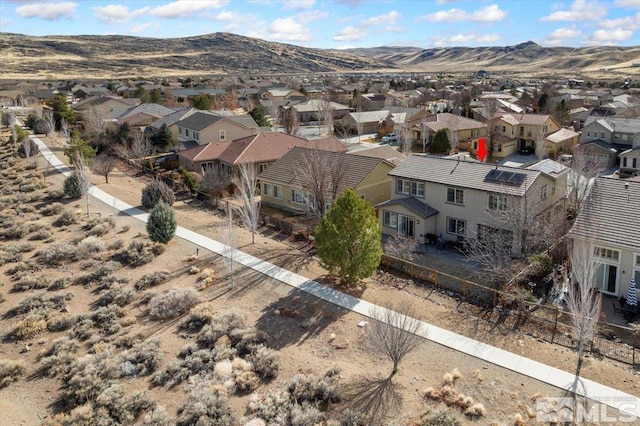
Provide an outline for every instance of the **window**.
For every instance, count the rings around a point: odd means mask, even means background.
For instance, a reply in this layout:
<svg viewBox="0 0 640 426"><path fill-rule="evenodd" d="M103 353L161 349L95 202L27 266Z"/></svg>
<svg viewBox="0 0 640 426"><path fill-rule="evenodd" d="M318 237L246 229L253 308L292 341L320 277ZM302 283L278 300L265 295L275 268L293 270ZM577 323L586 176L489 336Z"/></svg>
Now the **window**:
<svg viewBox="0 0 640 426"><path fill-rule="evenodd" d="M548 185L546 184L540 188L540 200L543 200L547 198L548 194Z"/></svg>
<svg viewBox="0 0 640 426"><path fill-rule="evenodd" d="M447 202L460 205L464 204L464 192L462 189L454 188L447 188Z"/></svg>
<svg viewBox="0 0 640 426"><path fill-rule="evenodd" d="M452 234L459 236L466 236L466 222L463 220L452 218L447 218L447 233Z"/></svg>
<svg viewBox="0 0 640 426"><path fill-rule="evenodd" d="M605 138L605 133L603 132L600 133L600 138L603 139Z"/></svg>
<svg viewBox="0 0 640 426"><path fill-rule="evenodd" d="M269 166L269 163L260 163L259 166L259 173L261 173L265 171Z"/></svg>
<svg viewBox="0 0 640 426"><path fill-rule="evenodd" d="M302 204L306 204L304 193L300 191L291 189L291 201L295 203Z"/></svg>
<svg viewBox="0 0 640 426"><path fill-rule="evenodd" d="M424 198L425 192L424 193L425 187L425 186L424 182L411 181L411 195L417 197Z"/></svg>
<svg viewBox="0 0 640 426"><path fill-rule="evenodd" d="M619 135L618 134L614 134L614 140L619 140Z"/></svg>
<svg viewBox="0 0 640 426"><path fill-rule="evenodd" d="M194 130L193 135L194 139L197 141L199 141L199 132L195 132Z"/></svg>
<svg viewBox="0 0 640 426"><path fill-rule="evenodd" d="M399 177L396 181L396 193L402 194L409 195L410 191L410 181L405 179L401 179Z"/></svg>
<svg viewBox="0 0 640 426"><path fill-rule="evenodd" d="M489 204L488 206L489 210L498 211L507 211L507 196L503 194L489 194Z"/></svg>
<svg viewBox="0 0 640 426"><path fill-rule="evenodd" d="M384 210L383 213L383 225L387 227L391 227L392 228L397 229L397 213L389 211Z"/></svg>
<svg viewBox="0 0 640 426"><path fill-rule="evenodd" d="M178 130L179 130L179 134L182 135L183 131L182 133L183 128L181 127L179 127Z"/></svg>
<svg viewBox="0 0 640 426"><path fill-rule="evenodd" d="M551 193L553 196L556 192L556 184L555 180L552 184Z"/></svg>
<svg viewBox="0 0 640 426"><path fill-rule="evenodd" d="M594 256L598 257L602 259L612 260L613 261L618 262L619 258L619 252L615 250L608 249L601 247L595 247L594 252Z"/></svg>
<svg viewBox="0 0 640 426"><path fill-rule="evenodd" d="M623 157L623 167L627 167L627 157Z"/></svg>
<svg viewBox="0 0 640 426"><path fill-rule="evenodd" d="M185 136L189 137L189 129L185 129Z"/></svg>
<svg viewBox="0 0 640 426"><path fill-rule="evenodd" d="M280 186L275 185L266 183L263 183L263 193L268 196L270 196L276 198L281 198L281 191Z"/></svg>
<svg viewBox="0 0 640 426"><path fill-rule="evenodd" d="M220 130L219 133L219 140L221 141L225 141L226 139L226 131L224 130Z"/></svg>
<svg viewBox="0 0 640 426"><path fill-rule="evenodd" d="M636 169L637 167L637 158L633 158L632 161L632 168Z"/></svg>

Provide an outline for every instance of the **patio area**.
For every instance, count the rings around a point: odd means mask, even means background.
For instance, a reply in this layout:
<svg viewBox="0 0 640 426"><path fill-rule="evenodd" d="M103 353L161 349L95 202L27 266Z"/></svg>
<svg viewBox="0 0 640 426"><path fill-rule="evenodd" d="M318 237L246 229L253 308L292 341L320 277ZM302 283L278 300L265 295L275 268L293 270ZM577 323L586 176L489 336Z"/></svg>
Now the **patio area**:
<svg viewBox="0 0 640 426"><path fill-rule="evenodd" d="M630 321L626 319L621 302L617 297L602 295L602 311L605 322L625 327L629 327L635 324L636 325L640 326L640 315L636 315L634 319Z"/></svg>

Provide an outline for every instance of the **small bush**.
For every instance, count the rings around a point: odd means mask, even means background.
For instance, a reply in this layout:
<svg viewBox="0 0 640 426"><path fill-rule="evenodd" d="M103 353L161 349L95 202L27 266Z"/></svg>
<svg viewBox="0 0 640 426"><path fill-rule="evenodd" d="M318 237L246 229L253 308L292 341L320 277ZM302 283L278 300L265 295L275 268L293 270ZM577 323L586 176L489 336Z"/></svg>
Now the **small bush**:
<svg viewBox="0 0 640 426"><path fill-rule="evenodd" d="M63 186L63 191L65 195L73 199L77 199L82 197L83 193L80 181L78 174L74 171L72 174L65 178Z"/></svg>
<svg viewBox="0 0 640 426"><path fill-rule="evenodd" d="M46 354L40 361L40 372L47 377L54 377L68 373L72 363L75 359L74 354L78 351L79 347L78 341L67 336L63 336L54 340L52 346Z"/></svg>
<svg viewBox="0 0 640 426"><path fill-rule="evenodd" d="M29 315L18 323L12 332L12 337L16 340L24 340L29 339L47 330L47 324L46 320L44 316L40 314L33 314Z"/></svg>
<svg viewBox="0 0 640 426"><path fill-rule="evenodd" d="M14 225L0 230L0 237L7 240L16 240L20 239L26 235L27 231L27 226L20 224L16 224Z"/></svg>
<svg viewBox="0 0 640 426"><path fill-rule="evenodd" d="M179 316L187 312L200 301L200 297L197 291L191 288L178 288L170 290L166 293L153 297L148 304L149 314L152 319L159 320L163 320Z"/></svg>
<svg viewBox="0 0 640 426"><path fill-rule="evenodd" d="M50 285L48 278L45 276L41 276L39 277L29 277L23 278L15 284L12 289L13 292L22 292L34 289L39 289L46 288Z"/></svg>
<svg viewBox="0 0 640 426"><path fill-rule="evenodd" d="M279 355L277 351L268 348L263 345L259 345L248 357L248 360L253 364L255 373L263 379L273 378L278 375L280 362Z"/></svg>
<svg viewBox="0 0 640 426"><path fill-rule="evenodd" d="M217 388L194 388L185 404L178 409L178 418L175 426L207 425L226 426L235 426L236 420L229 407L228 398L224 389Z"/></svg>
<svg viewBox="0 0 640 426"><path fill-rule="evenodd" d="M96 236L89 236L81 240L77 245L77 257L82 258L87 258L95 254L99 253L103 251L105 247L104 243L101 239Z"/></svg>
<svg viewBox="0 0 640 426"><path fill-rule="evenodd" d="M170 206L162 201L161 201L156 205L154 206L149 217L146 227L149 237L152 241L165 244L174 238L177 227L177 221L175 217L175 213L171 210Z"/></svg>
<svg viewBox="0 0 640 426"><path fill-rule="evenodd" d="M123 317L124 313L120 307L113 305L102 307L91 314L91 318L93 325L107 335L111 335L116 333L122 329L118 319Z"/></svg>
<svg viewBox="0 0 640 426"><path fill-rule="evenodd" d="M150 245L144 242L140 241L132 241L126 249L122 251L121 255L125 263L130 266L135 267L143 265L150 262L154 259L154 255L150 248Z"/></svg>
<svg viewBox="0 0 640 426"><path fill-rule="evenodd" d="M27 370L25 361L19 360L17 361L4 359L0 361L0 389L7 387L10 383L16 382L25 375Z"/></svg>
<svg viewBox="0 0 640 426"><path fill-rule="evenodd" d="M142 206L147 209L152 209L161 201L170 206L175 202L175 195L172 189L162 181L158 180L154 180L145 186L145 187L142 191Z"/></svg>
<svg viewBox="0 0 640 426"><path fill-rule="evenodd" d="M76 261L76 246L66 243L58 243L52 245L49 249L37 252L38 260L39 262L48 266L57 266L69 262Z"/></svg>
<svg viewBox="0 0 640 426"><path fill-rule="evenodd" d="M59 214L64 210L64 205L58 202L54 202L45 206L40 209L40 213L45 216L51 216Z"/></svg>
<svg viewBox="0 0 640 426"><path fill-rule="evenodd" d="M111 228L110 224L106 223L102 223L93 227L89 230L86 233L87 236L93 236L100 237L105 235L109 232Z"/></svg>
<svg viewBox="0 0 640 426"><path fill-rule="evenodd" d="M97 285L101 288L107 288L111 285L117 282L122 282L122 281L113 276L113 273L122 267L121 263L114 261L108 261L108 262L99 264L93 271L88 274L77 277L74 282L75 284L87 286Z"/></svg>
<svg viewBox="0 0 640 426"><path fill-rule="evenodd" d="M121 239L116 239L109 245L108 250L118 250L122 248L124 244L124 241Z"/></svg>
<svg viewBox="0 0 640 426"><path fill-rule="evenodd" d="M160 343L159 339L152 339L136 344L122 355L121 373L122 377L129 377L149 375L155 371L161 362Z"/></svg>
<svg viewBox="0 0 640 426"><path fill-rule="evenodd" d="M77 221L76 215L69 211L63 211L53 223L54 226L59 227L69 226L78 222Z"/></svg>
<svg viewBox="0 0 640 426"><path fill-rule="evenodd" d="M50 291L55 291L69 287L71 283L71 278L67 276L63 276L65 277L60 277L53 280L48 287L49 292Z"/></svg>
<svg viewBox="0 0 640 426"><path fill-rule="evenodd" d="M120 285L109 289L102 292L100 297L96 303L96 305L101 306L107 306L113 304L115 304L120 307L124 307L130 303L135 299L136 295L135 290Z"/></svg>
<svg viewBox="0 0 640 426"><path fill-rule="evenodd" d="M22 253L30 252L34 248L32 244L22 243L24 244L16 244L10 245L0 249L0 267L8 263L16 263L22 261Z"/></svg>
<svg viewBox="0 0 640 426"><path fill-rule="evenodd" d="M417 422L415 426L462 426L463 424L459 416L444 404L440 403L438 406L430 408L425 411Z"/></svg>
<svg viewBox="0 0 640 426"><path fill-rule="evenodd" d="M134 287L136 291L141 291L161 284L165 282L168 278L170 274L168 271L157 271L155 272L147 273L140 278L135 284Z"/></svg>
<svg viewBox="0 0 640 426"><path fill-rule="evenodd" d="M29 237L29 240L36 241L49 240L52 236L52 234L49 229L45 228L40 228L32 233Z"/></svg>

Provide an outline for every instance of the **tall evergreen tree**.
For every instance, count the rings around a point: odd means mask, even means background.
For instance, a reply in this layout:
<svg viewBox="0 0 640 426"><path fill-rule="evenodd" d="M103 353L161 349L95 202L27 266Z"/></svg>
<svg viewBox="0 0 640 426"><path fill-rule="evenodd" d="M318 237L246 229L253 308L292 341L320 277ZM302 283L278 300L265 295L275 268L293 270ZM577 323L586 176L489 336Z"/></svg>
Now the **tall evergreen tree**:
<svg viewBox="0 0 640 426"><path fill-rule="evenodd" d="M160 201L153 209L150 214L146 227L150 239L155 242L159 242L165 244L174 238L177 227L177 221L174 212L169 205L162 201Z"/></svg>

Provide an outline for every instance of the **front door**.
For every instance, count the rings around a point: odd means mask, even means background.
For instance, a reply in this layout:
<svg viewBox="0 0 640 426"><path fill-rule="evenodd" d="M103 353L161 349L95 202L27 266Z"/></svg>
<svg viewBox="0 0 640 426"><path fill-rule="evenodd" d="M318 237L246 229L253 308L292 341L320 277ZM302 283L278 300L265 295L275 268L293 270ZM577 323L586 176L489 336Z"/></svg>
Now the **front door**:
<svg viewBox="0 0 640 426"><path fill-rule="evenodd" d="M605 293L616 295L617 285L618 266L614 265L606 264L599 264L596 271L596 287Z"/></svg>
<svg viewBox="0 0 640 426"><path fill-rule="evenodd" d="M399 214L398 217L398 234L407 237L414 237L414 218L410 216Z"/></svg>

